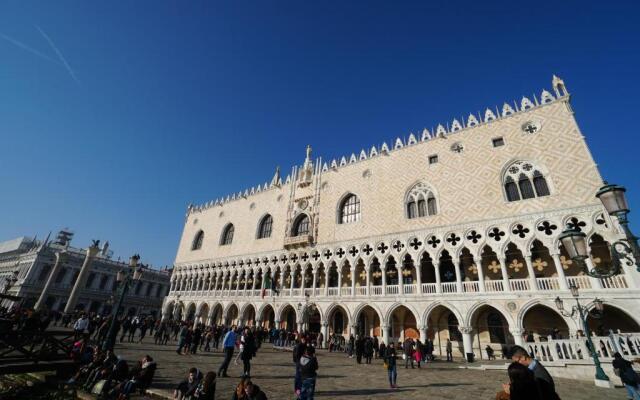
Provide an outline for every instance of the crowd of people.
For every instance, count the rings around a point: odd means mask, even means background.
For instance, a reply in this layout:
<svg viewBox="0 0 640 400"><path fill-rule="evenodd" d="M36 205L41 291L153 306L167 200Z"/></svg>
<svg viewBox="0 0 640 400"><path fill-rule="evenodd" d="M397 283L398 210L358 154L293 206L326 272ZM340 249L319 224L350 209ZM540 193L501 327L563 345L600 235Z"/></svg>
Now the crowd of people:
<svg viewBox="0 0 640 400"><path fill-rule="evenodd" d="M200 352L221 352L223 356L219 368L204 372L195 367L189 368L185 378L176 384L173 394L176 400L215 400L217 379L229 377L228 369L232 362L243 366L239 382L229 397L239 400L267 400L267 395L251 378L251 362L258 354L263 344L269 342L275 349L289 349L292 353L292 369L293 390L297 399L310 400L314 398L319 366L317 350L325 347L329 353L344 352L346 357L355 358L355 364L383 363L391 390L398 388L398 359L402 358L405 369L419 367L436 361L432 339L423 341L412 338L386 346L377 336L354 336L330 335L325 342L321 334L301 333L284 329L195 324L191 321L159 320L149 316L126 316L115 321L112 334L115 342L142 343L146 336L153 336L155 345L175 345L178 355L194 355ZM157 365L151 355L146 355L131 363L114 353L107 337L112 324L111 316L90 315L85 313L66 315L22 309L0 309L0 319L20 331L38 330L43 331L50 327L72 328L75 339L70 356L77 366L77 370L67 382L108 399L126 400L133 392L146 390L152 383ZM552 377L543 365L519 345L501 349L502 357L511 361L507 369L508 380L496 395L496 400L559 400ZM630 363L617 352L612 366L632 399L640 400L640 379ZM448 339L445 345L446 362L453 361L453 345ZM494 350L489 345L485 350L490 360L495 357Z"/></svg>

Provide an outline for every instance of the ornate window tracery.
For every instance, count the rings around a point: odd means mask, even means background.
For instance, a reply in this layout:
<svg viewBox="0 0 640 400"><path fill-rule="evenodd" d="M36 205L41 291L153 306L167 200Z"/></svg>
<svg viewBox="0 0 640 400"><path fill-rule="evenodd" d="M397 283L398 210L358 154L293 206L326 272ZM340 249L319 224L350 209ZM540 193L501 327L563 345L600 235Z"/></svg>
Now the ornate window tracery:
<svg viewBox="0 0 640 400"><path fill-rule="evenodd" d="M305 214L301 214L295 221L292 231L292 236L294 237L301 236L309 234L309 217Z"/></svg>
<svg viewBox="0 0 640 400"><path fill-rule="evenodd" d="M407 195L405 200L406 214L407 218L411 219L436 215L438 211L437 202L432 189L427 184L420 182L413 186Z"/></svg>
<svg viewBox="0 0 640 400"><path fill-rule="evenodd" d="M507 168L503 177L503 186L507 201L511 202L546 196L550 195L550 191L545 177L540 168L535 166L531 163L526 161L515 161Z"/></svg>

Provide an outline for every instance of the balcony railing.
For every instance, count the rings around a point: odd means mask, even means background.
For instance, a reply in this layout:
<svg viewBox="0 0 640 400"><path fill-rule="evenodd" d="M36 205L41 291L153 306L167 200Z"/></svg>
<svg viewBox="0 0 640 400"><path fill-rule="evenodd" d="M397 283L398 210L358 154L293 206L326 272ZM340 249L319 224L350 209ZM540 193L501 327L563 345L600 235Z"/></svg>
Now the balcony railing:
<svg viewBox="0 0 640 400"><path fill-rule="evenodd" d="M483 283L485 283L485 290L488 292L503 292L504 288L503 281L499 280L487 280Z"/></svg>
<svg viewBox="0 0 640 400"><path fill-rule="evenodd" d="M446 282L441 284L442 289L442 293L457 293L457 283L455 282Z"/></svg>
<svg viewBox="0 0 640 400"><path fill-rule="evenodd" d="M529 289L529 279L524 278L526 279L511 279L509 282L511 291L517 292L522 291L528 291Z"/></svg>
<svg viewBox="0 0 640 400"><path fill-rule="evenodd" d="M559 290L559 283L558 278L553 277L549 277L547 278L536 278L537 286L538 290L544 291Z"/></svg>
<svg viewBox="0 0 640 400"><path fill-rule="evenodd" d="M388 285L384 287L380 285L362 286L356 286L355 290L350 286L340 287L296 288L285 288L280 290L277 296L282 297L292 297L311 296L316 297L328 295L328 296L359 297L391 295L428 296L441 294L480 293L482 289L479 281L463 281L459 288L457 282L430 283L422 283L419 287L416 283L399 285ZM215 290L189 290L173 291L172 293L188 296L236 297L262 297L262 289L227 288ZM503 280L484 280L484 292L489 293L531 291L532 280L528 278L521 279L509 279L507 291ZM534 289L543 292L561 291L560 278L556 277L542 277L535 279L535 285ZM624 274L599 280L603 289L608 290L629 289L629 283ZM583 275L566 277L567 287L573 284L582 289L595 289L592 285L592 278ZM265 289L265 298L276 294L270 289Z"/></svg>
<svg viewBox="0 0 640 400"><path fill-rule="evenodd" d="M386 288L386 294L396 295L399 294L399 289L398 285L387 285Z"/></svg>
<svg viewBox="0 0 640 400"><path fill-rule="evenodd" d="M574 285L580 289L590 289L591 287L591 282L589 277L585 275L581 275L583 276L575 276L567 277L567 282L569 286Z"/></svg>
<svg viewBox="0 0 640 400"><path fill-rule="evenodd" d="M608 289L624 289L628 288L628 285L625 279L624 275L618 275L600 280L603 288Z"/></svg>
<svg viewBox="0 0 640 400"><path fill-rule="evenodd" d="M417 293L417 285L415 284L404 284L403 287L403 293L407 295L412 295Z"/></svg>
<svg viewBox="0 0 640 400"><path fill-rule="evenodd" d="M437 284L435 283L424 283L420 286L422 286L422 293L425 294L433 294L437 293Z"/></svg>
<svg viewBox="0 0 640 400"><path fill-rule="evenodd" d="M464 282L463 283L463 291L465 292L469 292L473 293L481 291L480 290L478 281L466 281Z"/></svg>

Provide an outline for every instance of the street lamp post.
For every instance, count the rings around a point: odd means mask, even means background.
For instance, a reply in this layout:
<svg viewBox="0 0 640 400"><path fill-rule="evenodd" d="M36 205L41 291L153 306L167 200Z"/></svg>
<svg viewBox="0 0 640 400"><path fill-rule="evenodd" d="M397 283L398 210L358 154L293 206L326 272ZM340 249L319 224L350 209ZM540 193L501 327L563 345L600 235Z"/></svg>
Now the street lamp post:
<svg viewBox="0 0 640 400"><path fill-rule="evenodd" d="M616 217L624 232L625 238L617 241L612 244L610 250L612 259L610 267L595 267L589 271L584 261L589 257L587 248L586 235L582 232L575 228L566 228L559 237L560 241L572 260L584 268L585 272L590 276L596 278L607 278L620 274L622 268L623 262L630 266L634 263L627 258L628 255L632 255L635 261L638 272L640 272L640 248L637 242L638 238L634 236L629 227L628 214L630 212L625 196L626 189L618 185L606 184L596 192L596 196L602 203L609 215Z"/></svg>
<svg viewBox="0 0 640 400"><path fill-rule="evenodd" d="M115 344L117 320L119 311L122 304L130 283L133 281L138 282L142 275L142 271L137 266L140 256L136 254L130 258L130 264L129 262L130 269L127 271L118 271L116 278L119 283L120 294L117 302L111 312L112 318L108 333L102 345L103 350L113 349Z"/></svg>
<svg viewBox="0 0 640 400"><path fill-rule="evenodd" d="M587 319L589 315L591 315L596 318L602 317L603 308L604 308L602 301L597 298L593 301L595 310L590 314L590 310L581 305L579 301L579 294L578 287L572 283L569 288L576 301L576 305L572 307L571 312L565 311L563 301L560 297L556 297L555 302L556 306L561 314L564 316L573 318L577 314L580 320L587 342L590 351L596 368L595 380L596 386L608 387L612 387L610 380L602 368L598 355L597 350L591 338L591 333Z"/></svg>

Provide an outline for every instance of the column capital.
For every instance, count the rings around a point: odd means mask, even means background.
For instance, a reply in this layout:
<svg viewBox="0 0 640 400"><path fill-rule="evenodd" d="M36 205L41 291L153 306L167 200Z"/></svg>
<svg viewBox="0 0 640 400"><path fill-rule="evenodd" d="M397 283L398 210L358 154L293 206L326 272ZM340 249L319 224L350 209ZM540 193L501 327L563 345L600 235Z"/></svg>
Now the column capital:
<svg viewBox="0 0 640 400"><path fill-rule="evenodd" d="M459 331L464 334L471 334L473 332L473 328L472 327L460 326L458 327Z"/></svg>
<svg viewBox="0 0 640 400"><path fill-rule="evenodd" d="M508 331L514 336L522 336L524 333L525 332L524 329L520 328L513 328Z"/></svg>

